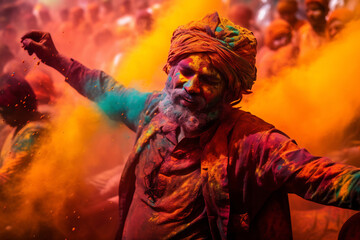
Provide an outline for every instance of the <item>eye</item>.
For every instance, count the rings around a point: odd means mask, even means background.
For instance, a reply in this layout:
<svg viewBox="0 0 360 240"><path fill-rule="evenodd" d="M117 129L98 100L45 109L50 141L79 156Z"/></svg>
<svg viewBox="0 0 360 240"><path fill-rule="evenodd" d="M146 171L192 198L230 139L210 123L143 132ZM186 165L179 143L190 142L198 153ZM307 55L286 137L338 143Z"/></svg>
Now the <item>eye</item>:
<svg viewBox="0 0 360 240"><path fill-rule="evenodd" d="M216 86L220 84L221 81L217 78L212 76L202 75L201 76L200 74L199 79L202 83L204 83L208 85Z"/></svg>
<svg viewBox="0 0 360 240"><path fill-rule="evenodd" d="M186 77L190 77L194 75L195 73L192 69L188 68L181 68L180 71L182 75Z"/></svg>

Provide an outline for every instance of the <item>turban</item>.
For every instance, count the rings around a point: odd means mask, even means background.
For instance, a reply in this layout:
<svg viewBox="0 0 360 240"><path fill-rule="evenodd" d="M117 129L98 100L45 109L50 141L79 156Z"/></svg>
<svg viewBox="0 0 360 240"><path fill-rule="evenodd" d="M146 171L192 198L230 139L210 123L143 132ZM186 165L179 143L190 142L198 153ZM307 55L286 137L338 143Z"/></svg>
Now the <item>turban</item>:
<svg viewBox="0 0 360 240"><path fill-rule="evenodd" d="M331 12L331 13L328 20L328 24L335 20L339 20L343 23L345 24L349 22L352 19L353 15L352 11L349 10L345 8L339 8Z"/></svg>
<svg viewBox="0 0 360 240"><path fill-rule="evenodd" d="M277 5L277 9L279 13L288 12L293 12L293 13L297 12L298 8L298 4L296 0L279 0L278 4Z"/></svg>
<svg viewBox="0 0 360 240"><path fill-rule="evenodd" d="M266 28L265 35L265 44L270 48L272 48L272 42L277 38L280 36L285 35L291 34L292 31L291 28L290 24L284 20L280 19L277 19L270 23L270 25Z"/></svg>
<svg viewBox="0 0 360 240"><path fill-rule="evenodd" d="M329 5L328 7L329 3L329 0L305 0L305 4L308 5L310 3L317 3L324 7L327 12L329 9Z"/></svg>
<svg viewBox="0 0 360 240"><path fill-rule="evenodd" d="M171 40L171 44L167 62L163 70L168 74L172 66L174 66L182 59L192 54L200 53L204 53L208 54L215 68L220 72L227 82L227 92L225 97L225 101L235 104L241 100L242 94L250 93L253 84L256 79L256 71L255 62L257 42L252 32L234 24L230 21L224 18L220 18L217 12L205 16L201 21L195 21L183 26L178 27L174 32Z"/></svg>

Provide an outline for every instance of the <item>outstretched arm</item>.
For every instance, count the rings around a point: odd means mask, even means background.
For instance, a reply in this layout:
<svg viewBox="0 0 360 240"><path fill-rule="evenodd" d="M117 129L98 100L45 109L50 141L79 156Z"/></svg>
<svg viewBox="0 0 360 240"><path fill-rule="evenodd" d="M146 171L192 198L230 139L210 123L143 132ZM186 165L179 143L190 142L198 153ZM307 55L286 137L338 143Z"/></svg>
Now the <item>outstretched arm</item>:
<svg viewBox="0 0 360 240"><path fill-rule="evenodd" d="M318 203L346 208L350 208L356 210L360 210L360 169L350 166L344 164L336 163L327 158L314 156L304 149L298 147L296 143L278 131L272 130L263 135L257 143L260 161L258 162L256 174L257 180L264 185L281 186L285 187L288 192L294 193L308 200L314 201Z"/></svg>
<svg viewBox="0 0 360 240"><path fill-rule="evenodd" d="M43 62L58 71L65 76L66 81L81 94L93 101L97 102L100 108L112 119L122 121L131 129L136 131L140 118L140 114L146 106L146 101L151 93L143 93L136 90L126 88L104 72L97 70L93 70L88 68L74 60L64 56L58 52L53 42L50 34L37 31L27 33L21 39L25 51L26 49L31 56L34 52L38 58Z"/></svg>

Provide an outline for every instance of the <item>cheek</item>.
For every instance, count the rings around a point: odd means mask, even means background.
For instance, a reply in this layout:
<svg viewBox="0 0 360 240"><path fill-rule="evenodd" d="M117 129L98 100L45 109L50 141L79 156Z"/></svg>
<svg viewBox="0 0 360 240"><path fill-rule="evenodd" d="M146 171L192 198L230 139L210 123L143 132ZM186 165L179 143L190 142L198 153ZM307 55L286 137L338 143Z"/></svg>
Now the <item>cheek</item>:
<svg viewBox="0 0 360 240"><path fill-rule="evenodd" d="M207 103L217 100L219 100L222 94L222 89L221 87L217 88L211 87L205 87L204 86L203 91L204 99L205 97Z"/></svg>
<svg viewBox="0 0 360 240"><path fill-rule="evenodd" d="M172 89L176 88L176 87L179 83L179 73L175 73L177 74L169 74L166 82L166 88L168 89Z"/></svg>

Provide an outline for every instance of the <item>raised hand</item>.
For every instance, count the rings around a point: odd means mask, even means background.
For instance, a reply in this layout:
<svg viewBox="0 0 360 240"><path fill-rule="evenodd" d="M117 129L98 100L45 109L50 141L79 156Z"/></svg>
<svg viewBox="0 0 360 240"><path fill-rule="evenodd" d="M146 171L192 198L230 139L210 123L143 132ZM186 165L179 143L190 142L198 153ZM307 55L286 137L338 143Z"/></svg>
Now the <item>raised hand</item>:
<svg viewBox="0 0 360 240"><path fill-rule="evenodd" d="M51 66L52 64L55 60L58 54L58 52L56 49L51 37L50 33L43 32L37 31L33 31L25 34L21 39L21 43L23 44L23 48L28 51L29 55L32 55L34 52L38 58L43 62L46 64Z"/></svg>

